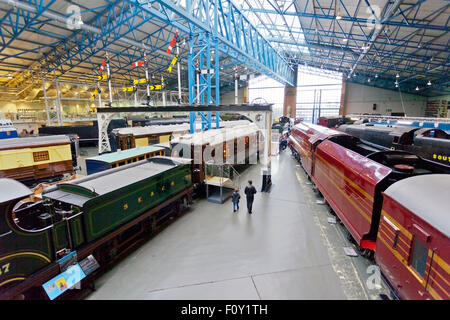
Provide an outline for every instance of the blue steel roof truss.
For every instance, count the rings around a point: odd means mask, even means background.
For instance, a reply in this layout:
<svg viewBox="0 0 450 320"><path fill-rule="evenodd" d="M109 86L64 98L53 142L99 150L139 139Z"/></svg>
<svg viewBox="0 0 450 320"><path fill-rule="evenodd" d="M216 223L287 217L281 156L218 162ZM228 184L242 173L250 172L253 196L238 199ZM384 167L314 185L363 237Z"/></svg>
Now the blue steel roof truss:
<svg viewBox="0 0 450 320"><path fill-rule="evenodd" d="M242 63L254 72L267 75L285 84L293 84L293 64L303 64L342 72L348 81L395 90L395 81L402 91L432 96L449 93L449 40L450 3L446 1L416 0L411 1L347 0L305 0L301 1L249 0L105 0L82 5L68 0L63 3L80 5L85 28L68 31L63 24L47 16L45 12L58 13L57 5L63 1L47 0L1 0L0 13L0 72L18 72L42 65L44 72L60 77L71 76L95 79L105 52L109 52L113 75L128 82L139 77L139 71L131 67L132 62L141 60L145 51L150 58L150 73L164 74L166 78L175 78L176 74L165 73L172 58L164 52L177 29L183 39L202 34L209 38L210 51L215 50L227 67ZM382 31L377 35L377 28L367 29L368 20L363 13L371 9L373 22L381 25ZM225 83L230 83L232 72L217 67ZM187 63L188 47L182 48L182 62ZM33 10L12 6L7 3L25 4ZM27 33L38 34L49 41L41 41L41 37L24 37ZM29 46L22 48L14 40L28 42ZM148 25L154 26L153 31L147 32ZM373 10L382 3L381 11ZM206 91L215 89L212 83ZM217 100L212 93L208 99ZM59 14L68 19L68 14Z"/></svg>

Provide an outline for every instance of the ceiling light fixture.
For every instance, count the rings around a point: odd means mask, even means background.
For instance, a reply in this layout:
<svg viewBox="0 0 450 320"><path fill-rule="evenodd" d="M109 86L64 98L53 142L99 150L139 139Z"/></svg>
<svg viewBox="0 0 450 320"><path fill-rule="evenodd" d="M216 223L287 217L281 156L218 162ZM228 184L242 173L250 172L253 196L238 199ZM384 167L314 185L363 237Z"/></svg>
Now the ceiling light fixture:
<svg viewBox="0 0 450 320"><path fill-rule="evenodd" d="M371 79L369 78L367 81L370 83Z"/></svg>
<svg viewBox="0 0 450 320"><path fill-rule="evenodd" d="M378 75L376 73L375 78L378 78Z"/></svg>
<svg viewBox="0 0 450 320"><path fill-rule="evenodd" d="M414 89L417 91L419 91L419 87L418 86Z"/></svg>
<svg viewBox="0 0 450 320"><path fill-rule="evenodd" d="M336 17L336 20L341 20L342 18L339 13Z"/></svg>
<svg viewBox="0 0 450 320"><path fill-rule="evenodd" d="M400 77L398 73L396 74L396 78L399 78Z"/></svg>
<svg viewBox="0 0 450 320"><path fill-rule="evenodd" d="M427 85L430 86L431 86L431 81L428 81Z"/></svg>

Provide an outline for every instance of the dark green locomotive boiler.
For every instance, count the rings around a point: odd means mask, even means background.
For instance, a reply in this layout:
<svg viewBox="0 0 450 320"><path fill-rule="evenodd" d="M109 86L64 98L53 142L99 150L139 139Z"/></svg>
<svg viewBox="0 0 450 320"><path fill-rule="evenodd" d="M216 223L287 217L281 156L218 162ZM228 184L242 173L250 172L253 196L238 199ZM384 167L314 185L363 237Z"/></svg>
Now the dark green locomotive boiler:
<svg viewBox="0 0 450 320"><path fill-rule="evenodd" d="M9 179L0 179L0 298L10 298L27 289L41 285L47 277L58 275L58 260L75 250L80 258L96 252L108 244L116 243L126 230L140 223L152 224L170 208L175 206L177 210L190 202L192 191L190 160L164 157L156 157L92 175L66 183L62 183L44 190L42 202L20 201L31 194L30 190L19 182Z"/></svg>

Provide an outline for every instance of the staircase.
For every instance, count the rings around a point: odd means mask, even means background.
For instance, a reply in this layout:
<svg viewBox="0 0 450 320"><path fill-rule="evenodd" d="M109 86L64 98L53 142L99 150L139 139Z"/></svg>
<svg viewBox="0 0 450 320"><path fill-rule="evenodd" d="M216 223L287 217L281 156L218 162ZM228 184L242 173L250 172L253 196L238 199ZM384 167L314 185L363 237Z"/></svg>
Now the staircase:
<svg viewBox="0 0 450 320"><path fill-rule="evenodd" d="M205 180L207 200L213 202L222 204L230 197L234 189L239 188L240 175L231 164L217 165L211 162L205 164Z"/></svg>

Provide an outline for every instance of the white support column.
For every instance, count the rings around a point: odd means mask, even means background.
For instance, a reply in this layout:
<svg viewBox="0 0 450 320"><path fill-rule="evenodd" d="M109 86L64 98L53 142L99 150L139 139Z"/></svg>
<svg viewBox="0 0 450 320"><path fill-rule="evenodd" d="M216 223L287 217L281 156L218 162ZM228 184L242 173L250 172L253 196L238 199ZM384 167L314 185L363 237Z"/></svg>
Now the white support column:
<svg viewBox="0 0 450 320"><path fill-rule="evenodd" d="M55 82L57 96L55 101L55 105L57 116L58 125L61 126L62 126L63 120L62 111L61 98L60 96L59 83L57 79Z"/></svg>
<svg viewBox="0 0 450 320"><path fill-rule="evenodd" d="M162 75L161 78L161 88L162 96L163 106L166 106L166 94L164 81L164 77Z"/></svg>
<svg viewBox="0 0 450 320"><path fill-rule="evenodd" d="M178 103L181 104L181 98L182 100L181 91L181 79L180 62L180 58L179 54L180 54L179 42L177 40L176 47L176 53L178 57L177 63L178 81Z"/></svg>
<svg viewBox="0 0 450 320"><path fill-rule="evenodd" d="M237 72L237 66L234 68L235 72L234 76L235 84L235 104L238 104L238 82L239 76Z"/></svg>
<svg viewBox="0 0 450 320"><path fill-rule="evenodd" d="M49 126L51 126L50 109L48 102L46 87L46 83L45 78L41 70L41 76L43 89L45 105L46 106L47 124Z"/></svg>
<svg viewBox="0 0 450 320"><path fill-rule="evenodd" d="M108 53L106 53L106 60L107 72L108 80L109 98L109 104L111 108L112 106L113 98L112 94L111 77L111 72L110 68L109 57Z"/></svg>

